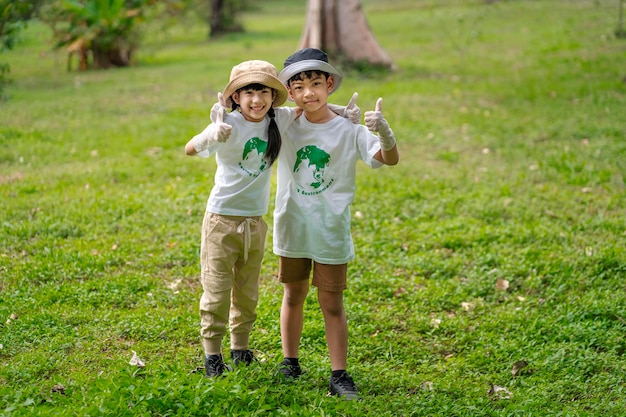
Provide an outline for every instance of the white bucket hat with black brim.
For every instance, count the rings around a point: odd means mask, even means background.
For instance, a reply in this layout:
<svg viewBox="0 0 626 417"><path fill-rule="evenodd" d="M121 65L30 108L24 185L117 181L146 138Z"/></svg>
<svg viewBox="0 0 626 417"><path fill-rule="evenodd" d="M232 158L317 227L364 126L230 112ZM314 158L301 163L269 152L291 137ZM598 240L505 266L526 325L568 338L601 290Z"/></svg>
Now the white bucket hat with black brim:
<svg viewBox="0 0 626 417"><path fill-rule="evenodd" d="M309 71L318 71L325 72L332 75L334 80L333 88L329 94L331 94L338 89L342 81L343 77L340 71L330 64L328 62L327 54L321 50L314 48L306 48L296 52L286 59L283 70L277 76L286 86L292 77L302 72Z"/></svg>

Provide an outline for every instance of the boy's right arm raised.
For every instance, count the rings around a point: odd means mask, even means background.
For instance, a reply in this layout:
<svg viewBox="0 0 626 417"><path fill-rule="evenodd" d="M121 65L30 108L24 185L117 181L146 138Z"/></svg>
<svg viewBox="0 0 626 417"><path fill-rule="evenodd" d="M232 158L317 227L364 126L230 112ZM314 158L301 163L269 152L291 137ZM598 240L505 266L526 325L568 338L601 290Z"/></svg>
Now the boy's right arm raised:
<svg viewBox="0 0 626 417"><path fill-rule="evenodd" d="M379 98L376 103L375 110L373 111L367 111L364 116L365 123L369 130L378 134L381 149L380 156L381 162L388 165L394 165L398 163L399 157L394 134L384 116L382 110L382 98Z"/></svg>

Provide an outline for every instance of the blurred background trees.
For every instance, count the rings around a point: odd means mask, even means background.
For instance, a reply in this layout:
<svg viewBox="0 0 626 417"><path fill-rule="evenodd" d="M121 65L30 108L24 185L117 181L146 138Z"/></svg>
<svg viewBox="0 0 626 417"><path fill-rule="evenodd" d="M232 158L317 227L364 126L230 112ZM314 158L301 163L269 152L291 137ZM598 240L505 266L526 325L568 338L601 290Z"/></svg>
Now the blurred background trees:
<svg viewBox="0 0 626 417"><path fill-rule="evenodd" d="M15 46L20 31L32 17L37 17L52 28L53 48L64 49L68 52L68 70L73 69L72 60L77 59L77 69L123 67L131 64L133 55L139 46L141 23L151 19L176 19L187 13L195 13L207 23L208 37L213 38L234 31L243 31L243 27L237 20L238 13L246 8L250 0L0 0L0 53ZM0 63L0 93L7 82L8 64Z"/></svg>
<svg viewBox="0 0 626 417"><path fill-rule="evenodd" d="M14 47L19 32L33 16L42 0L0 0L0 54L6 50ZM7 75L10 69L9 64L0 61L0 99L4 97L3 93L8 80Z"/></svg>
<svg viewBox="0 0 626 417"><path fill-rule="evenodd" d="M328 53L335 61L339 61L349 66L365 68L369 66L380 67L390 69L395 67L388 54L379 45L369 27L366 17L359 0L308 0L307 7L307 17L302 37L298 49L309 47L319 48Z"/></svg>
<svg viewBox="0 0 626 417"><path fill-rule="evenodd" d="M104 69L129 66L140 44L140 37L144 22L158 20L176 21L189 14L194 14L206 22L208 31L207 39L213 39L227 33L243 31L244 27L237 18L254 4L251 0L0 0L0 52L14 46L20 29L33 17L37 17L51 28L53 48L65 50L67 54L67 70ZM335 60L358 68L364 64L390 68L394 66L390 58L378 44L369 28L359 0L308 0L306 23L299 47L313 46L323 49ZM5 84L8 65L0 63L0 86Z"/></svg>

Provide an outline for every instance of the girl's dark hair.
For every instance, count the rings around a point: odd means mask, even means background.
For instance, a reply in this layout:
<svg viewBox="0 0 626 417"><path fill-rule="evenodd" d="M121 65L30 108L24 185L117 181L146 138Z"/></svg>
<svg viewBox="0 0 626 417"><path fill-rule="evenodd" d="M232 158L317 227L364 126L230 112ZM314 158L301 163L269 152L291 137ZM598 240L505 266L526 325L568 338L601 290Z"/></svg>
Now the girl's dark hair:
<svg viewBox="0 0 626 417"><path fill-rule="evenodd" d="M268 163L270 167L278 157L282 143L282 138L275 119L275 113L273 105L269 110L267 114L269 116L270 120L268 127L268 134L267 147L264 156L264 158ZM251 89L255 91L259 91L268 87L259 83L253 83L255 84L250 84L237 90L238 91ZM240 106L232 99L232 110L235 110Z"/></svg>
<svg viewBox="0 0 626 417"><path fill-rule="evenodd" d="M277 158L279 154L282 143L282 138L275 119L275 114L274 107L271 107L267 114L271 118L268 127L268 139L267 148L264 157L268 162L270 166L272 165Z"/></svg>

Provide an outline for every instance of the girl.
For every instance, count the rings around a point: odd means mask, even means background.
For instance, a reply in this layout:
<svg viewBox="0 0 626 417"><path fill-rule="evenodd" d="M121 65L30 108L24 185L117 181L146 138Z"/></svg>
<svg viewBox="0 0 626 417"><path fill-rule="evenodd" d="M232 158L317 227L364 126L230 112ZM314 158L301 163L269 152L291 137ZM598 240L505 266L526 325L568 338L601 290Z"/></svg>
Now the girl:
<svg viewBox="0 0 626 417"><path fill-rule="evenodd" d="M224 107L217 107L217 118L205 130L191 139L185 147L186 154L207 157L215 154L217 165L215 182L209 197L202 227L201 256L201 278L203 293L200 302L201 327L205 356L205 371L207 378L221 375L227 367L224 362L221 347L228 322L231 334L231 358L234 364L250 364L255 358L249 347L249 335L256 317L259 276L264 250L267 226L262 216L267 213L270 191L271 166L277 157L281 146L281 133L296 118L297 112L293 109L275 112L274 107L285 103L288 94L273 65L263 60L244 61L232 68L229 82L224 90L225 103L234 110L227 114Z"/></svg>

